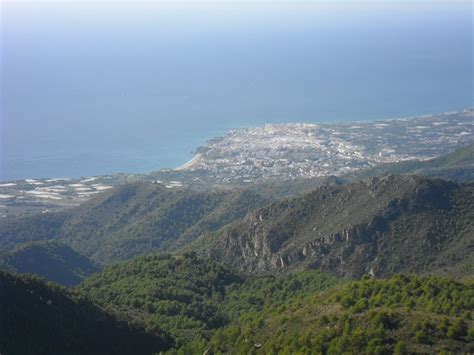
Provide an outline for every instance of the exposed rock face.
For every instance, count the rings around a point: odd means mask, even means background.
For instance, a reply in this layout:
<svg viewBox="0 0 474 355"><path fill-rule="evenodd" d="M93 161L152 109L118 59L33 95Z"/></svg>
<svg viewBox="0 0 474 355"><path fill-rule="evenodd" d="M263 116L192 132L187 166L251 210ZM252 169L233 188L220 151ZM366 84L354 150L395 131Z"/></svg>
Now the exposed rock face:
<svg viewBox="0 0 474 355"><path fill-rule="evenodd" d="M342 276L357 277L367 273L379 276L385 276L406 270L423 272L455 265L461 259L467 260L474 247L474 184L459 185L454 183L417 177L393 177L375 178L351 185L323 187L301 197L277 203L256 211L240 222L232 225L220 232L204 237L198 247L201 252L250 272L279 272L298 267L316 268Z"/></svg>

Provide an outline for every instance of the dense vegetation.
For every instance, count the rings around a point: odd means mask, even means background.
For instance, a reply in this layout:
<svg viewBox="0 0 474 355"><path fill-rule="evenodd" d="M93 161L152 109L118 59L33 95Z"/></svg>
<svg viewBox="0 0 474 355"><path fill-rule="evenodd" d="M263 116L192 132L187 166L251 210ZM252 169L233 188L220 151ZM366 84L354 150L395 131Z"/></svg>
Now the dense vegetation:
<svg viewBox="0 0 474 355"><path fill-rule="evenodd" d="M395 275L388 279L376 279L366 276L358 281L341 280L317 271L301 271L279 276L250 276L238 275L229 269L191 253L181 257L173 257L168 255L140 257L129 262L112 266L85 281L78 289L111 312L126 315L137 324L143 324L150 332L158 325L169 331L176 338L176 346L170 353L188 354L192 353L269 354L322 353L335 354L357 352L371 354L438 352L468 353L474 350L474 323L472 319L474 308L474 283L470 281L461 282L436 276Z"/></svg>
<svg viewBox="0 0 474 355"><path fill-rule="evenodd" d="M47 285L37 277L27 276L17 276L0 271L0 353L8 355L23 354L143 354L149 354L167 349L172 345L172 341L165 333L156 328L154 334L148 333L138 327L132 327L108 314L85 298L56 285L52 284Z"/></svg>
<svg viewBox="0 0 474 355"><path fill-rule="evenodd" d="M20 273L32 273L40 276L48 280L53 281L66 286L71 286L79 283L86 277L100 270L98 266L85 256L79 254L69 247L63 244L52 241L39 241L20 245L11 251L0 256L0 266L8 270Z"/></svg>
<svg viewBox="0 0 474 355"><path fill-rule="evenodd" d="M341 279L316 271L301 271L279 276L257 276L239 274L211 260L189 253L182 256L148 255L107 267L71 291L52 285L47 285L35 278L0 274L0 349L4 354L29 353L112 353L119 349L119 353L150 353L174 344L169 354L219 353L248 354L365 353L369 354L446 353L468 353L474 351L474 282L469 280L462 282L436 276L396 275L384 280L365 276L359 282Z"/></svg>
<svg viewBox="0 0 474 355"><path fill-rule="evenodd" d="M235 284L231 285L227 291L225 301L221 305L220 310L230 320L237 320L243 314L254 314L265 309L275 309L292 300L300 299L308 295L315 294L346 282L347 280L336 278L327 274L312 270L308 270L286 275L274 276L248 276L243 283Z"/></svg>
<svg viewBox="0 0 474 355"><path fill-rule="evenodd" d="M387 280L377 280L366 277L360 280L322 292L298 292L275 302L271 295L260 310L253 307L250 299L242 298L243 312L229 324L215 332L210 339L201 338L169 353L177 354L199 353L218 354L222 353L237 354L334 354L353 353L376 354L441 353L471 353L474 349L474 323L472 319L474 306L474 288L472 283L462 283L443 278L397 275ZM264 287L252 290L257 294L263 292ZM230 303L237 300L236 294Z"/></svg>
<svg viewBox="0 0 474 355"><path fill-rule="evenodd" d="M168 255L153 255L135 258L131 261L108 267L103 271L87 279L77 290L111 312L128 318L132 322L144 325L150 331L154 331L155 327L164 329L174 336L178 345L187 344L197 339L207 338L217 329L224 326L244 312L258 312L267 307L273 306L277 307L288 300L324 290L335 285L338 281L334 278L315 271L309 271L283 277L268 276L264 277L254 277L239 275L227 268L216 263L209 259L198 258L195 254L191 253L178 257Z"/></svg>
<svg viewBox="0 0 474 355"><path fill-rule="evenodd" d="M80 286L80 290L89 296L92 300L109 310L127 317L132 321L144 324L148 330L164 329L170 332L176 339L179 344L208 333L212 330L224 325L226 321L223 315L218 309L220 304L224 299L226 286L242 281L238 274L208 259L197 258L195 254L191 253L178 257L173 257L169 255L153 255L135 258L131 261L107 267L104 271L89 278Z"/></svg>

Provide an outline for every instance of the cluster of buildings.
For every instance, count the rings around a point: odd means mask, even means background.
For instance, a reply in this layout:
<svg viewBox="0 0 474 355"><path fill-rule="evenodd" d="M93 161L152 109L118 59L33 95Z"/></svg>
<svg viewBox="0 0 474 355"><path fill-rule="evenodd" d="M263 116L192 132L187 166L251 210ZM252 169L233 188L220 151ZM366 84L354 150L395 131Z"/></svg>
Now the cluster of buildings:
<svg viewBox="0 0 474 355"><path fill-rule="evenodd" d="M369 167L377 164L417 159L428 159L444 154L472 141L474 137L474 109L465 111L418 117L367 122L358 122L326 124L269 124L259 127L230 131L223 138L211 140L208 145L199 148L196 156L190 163L186 164L184 170L205 173L214 179L224 182L241 181L253 181L277 178L287 178L313 177L333 175L342 175L351 171Z"/></svg>

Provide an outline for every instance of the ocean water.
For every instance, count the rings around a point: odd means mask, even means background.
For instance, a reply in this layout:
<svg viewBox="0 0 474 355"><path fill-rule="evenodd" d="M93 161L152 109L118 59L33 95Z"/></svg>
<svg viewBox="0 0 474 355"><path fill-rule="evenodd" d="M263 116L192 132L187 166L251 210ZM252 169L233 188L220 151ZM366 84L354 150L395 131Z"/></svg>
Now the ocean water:
<svg viewBox="0 0 474 355"><path fill-rule="evenodd" d="M399 117L459 110L473 106L473 35L471 2L355 2L313 3L257 2L220 4L191 2L158 4L125 2L21 2L3 1L1 5L1 55L0 180L34 177L74 177L121 172L144 172L166 167L176 167L190 159L195 148L229 129L278 122L329 122Z"/></svg>

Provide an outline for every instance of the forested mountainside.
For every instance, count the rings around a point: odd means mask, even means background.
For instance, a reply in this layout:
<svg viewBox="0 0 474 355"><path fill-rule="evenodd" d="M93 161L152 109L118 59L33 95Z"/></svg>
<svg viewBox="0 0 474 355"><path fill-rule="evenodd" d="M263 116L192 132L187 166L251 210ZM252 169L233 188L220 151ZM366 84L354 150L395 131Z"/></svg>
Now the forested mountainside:
<svg viewBox="0 0 474 355"><path fill-rule="evenodd" d="M474 144L471 144L458 149L451 153L430 160L420 161L407 161L396 163L378 165L372 168L359 171L349 174L343 178L353 180L351 181L364 179L368 177L379 176L394 174L413 174L441 178L446 180L469 181L474 180Z"/></svg>
<svg viewBox="0 0 474 355"><path fill-rule="evenodd" d="M303 196L276 202L267 207L258 209L243 219L198 239L190 248L202 255L206 255L249 272L279 272L300 267L317 269L341 276L356 277L369 273L378 276L388 276L401 271L422 272L450 270L455 273L461 272L473 262L474 238L474 184L461 184L413 176L389 176L341 186L325 186Z"/></svg>
<svg viewBox="0 0 474 355"><path fill-rule="evenodd" d="M88 295L92 300L109 310L136 322L142 322L146 328L152 331L156 328L165 330L172 334L180 345L199 336L204 336L212 331L226 324L225 316L219 311L219 306L223 301L226 291L226 287L232 284L239 284L244 280L238 273L209 259L197 258L195 254L190 253L176 258L166 254L137 257L129 261L109 266L103 271L87 279L79 286L79 290Z"/></svg>
<svg viewBox="0 0 474 355"><path fill-rule="evenodd" d="M91 298L94 302L123 317L128 317L136 323L140 323L152 332L155 327L168 331L176 340L176 345L181 346L208 338L218 329L229 324L231 320L237 317L243 312L261 310L263 306L272 304L276 306L290 298L321 291L333 286L340 282L333 277L314 271L303 272L289 277L257 277L241 274L208 258L199 258L193 253L188 253L180 256L161 255L138 257L130 261L113 265L87 279L78 287L78 291Z"/></svg>
<svg viewBox="0 0 474 355"><path fill-rule="evenodd" d="M71 291L30 276L15 276L0 271L0 351L5 355L26 354L117 354L149 354L165 351L170 354L278 354L317 353L338 354L346 352L368 354L453 353L471 353L474 349L474 284L471 278L461 281L435 276L395 275L387 279L376 279L366 275L359 281L350 281L312 270L274 276L262 276L242 274L211 259L199 257L192 252L181 256L151 255L112 265L88 278Z"/></svg>
<svg viewBox="0 0 474 355"><path fill-rule="evenodd" d="M474 352L474 332L473 311L474 288L472 282L459 282L434 276L396 275L386 280L378 280L367 277L360 280L329 288L323 287L317 293L302 282L304 273L296 273L283 286L278 278L271 282L263 283L257 280L229 293L223 309L239 309L237 313L229 313L231 319L228 325L218 330L208 339L200 339L181 347L179 351L171 350L170 354L204 353L213 354L352 354L468 354ZM320 280L324 275L308 274L309 278Z"/></svg>
<svg viewBox="0 0 474 355"><path fill-rule="evenodd" d="M129 318L150 330L161 326L176 338L176 346L169 353L198 354L271 354L318 353L339 354L343 352L373 354L437 353L441 351L468 353L474 350L474 323L472 319L474 307L474 284L471 280L460 281L434 276L397 275L381 280L366 276L356 282L338 278L316 271L301 271L286 275L272 276L240 275L210 259L202 259L191 253L180 257L162 256L138 257L131 261L112 266L92 277L79 286L78 290L109 311Z"/></svg>
<svg viewBox="0 0 474 355"><path fill-rule="evenodd" d="M137 255L154 251L165 251L175 249L192 241L200 235L219 228L237 219L244 217L249 211L267 204L268 200L253 192L242 190L233 190L206 192L180 189L168 189L159 184L145 183L135 183L120 186L104 193L76 208L65 212L40 214L30 217L5 219L0 222L0 231L1 249L7 251L22 243L43 240L56 240L68 245L99 263L106 263L130 258Z"/></svg>
<svg viewBox="0 0 474 355"><path fill-rule="evenodd" d="M40 241L20 245L11 251L0 255L0 267L7 270L19 273L30 273L38 275L48 280L67 286L71 286L79 283L86 277L100 270L99 266L86 257L78 253L68 246L54 241Z"/></svg>
<svg viewBox="0 0 474 355"><path fill-rule="evenodd" d="M105 312L99 307L76 292L67 291L62 287L52 284L46 284L37 277L27 276L20 276L0 271L0 353L5 355L30 354L148 354L168 349L173 345L172 340L167 334L156 327L154 333L147 333L139 326L132 326Z"/></svg>

